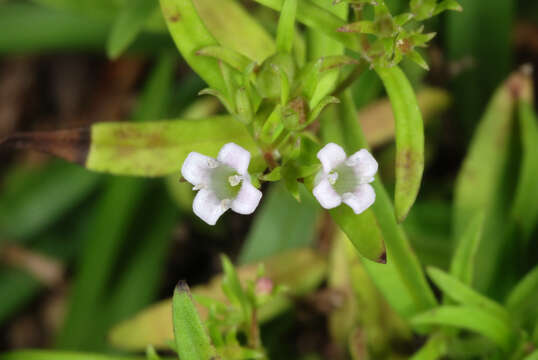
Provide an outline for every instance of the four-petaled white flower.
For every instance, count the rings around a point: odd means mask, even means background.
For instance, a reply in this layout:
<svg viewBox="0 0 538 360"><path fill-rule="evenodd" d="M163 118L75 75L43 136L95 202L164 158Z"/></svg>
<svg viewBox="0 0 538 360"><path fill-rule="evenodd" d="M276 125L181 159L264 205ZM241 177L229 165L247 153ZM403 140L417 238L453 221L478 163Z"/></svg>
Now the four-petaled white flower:
<svg viewBox="0 0 538 360"><path fill-rule="evenodd" d="M194 186L193 190L199 190L193 202L193 210L196 215L210 225L214 225L222 214L230 208L236 213L245 214L252 214L260 202L262 193L251 184L248 169L250 158L250 152L233 143L228 143L222 147L216 159L194 152L189 153L183 165L181 172L183 177Z"/></svg>
<svg viewBox="0 0 538 360"><path fill-rule="evenodd" d="M329 143L318 152L317 156L323 167L316 177L313 193L316 198L322 206L327 209L331 209L339 206L342 202L351 207L356 214L360 214L373 204L375 200L375 193L373 188L370 184L373 180L378 168L378 163L366 149L362 149L348 157L340 145Z"/></svg>

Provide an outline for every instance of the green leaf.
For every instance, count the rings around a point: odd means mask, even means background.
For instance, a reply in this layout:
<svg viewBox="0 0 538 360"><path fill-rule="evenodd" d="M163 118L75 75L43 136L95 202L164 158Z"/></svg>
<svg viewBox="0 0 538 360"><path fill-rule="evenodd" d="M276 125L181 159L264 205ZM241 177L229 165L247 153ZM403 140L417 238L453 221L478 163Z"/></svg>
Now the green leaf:
<svg viewBox="0 0 538 360"><path fill-rule="evenodd" d="M147 176L161 176L173 173L179 173L183 162L189 152L195 151L210 156L216 156L221 147L225 144L233 141L254 154L258 154L258 148L243 125L229 116L218 116L204 119L152 122L136 124L130 123L99 123L92 126L91 144L85 166L91 170L108 172L116 174Z"/></svg>
<svg viewBox="0 0 538 360"><path fill-rule="evenodd" d="M440 13L448 10L461 12L463 11L463 7L455 0L444 0L437 4L437 5L434 12L434 16L440 14Z"/></svg>
<svg viewBox="0 0 538 360"><path fill-rule="evenodd" d="M208 46L219 46L218 42L208 30L199 15L192 0L160 0L161 8L169 30L180 52L191 68L203 78L209 86L223 93L227 90L221 75L217 60L209 57L201 57L196 55L197 51Z"/></svg>
<svg viewBox="0 0 538 360"><path fill-rule="evenodd" d="M275 43L272 37L265 29L255 17L236 0L221 0L217 1L211 0L194 0L196 8L201 18L209 31L217 40L220 45L233 50L259 63L261 63L275 52L276 48Z"/></svg>
<svg viewBox="0 0 538 360"><path fill-rule="evenodd" d="M538 177L538 119L531 104L527 99L522 99L519 103L519 122L523 155L515 197L512 207L512 215L517 225L521 228L524 248L527 245L538 220L538 188L535 184Z"/></svg>
<svg viewBox="0 0 538 360"><path fill-rule="evenodd" d="M507 311L499 304L485 296L482 295L471 288L454 277L440 270L433 267L427 269L428 274L435 284L448 296L454 301L463 305L472 306L480 308L501 320L503 320L509 323L509 316Z"/></svg>
<svg viewBox="0 0 538 360"><path fill-rule="evenodd" d="M137 35L141 32L145 24L157 6L157 2L152 0L131 0L125 4L115 20L108 39L107 46L107 53L110 58L115 59L121 55L135 39Z"/></svg>
<svg viewBox="0 0 538 360"><path fill-rule="evenodd" d="M277 34L277 51L285 53L290 53L294 42L295 28L295 20L297 8L297 0L285 0L282 9L280 13L280 17L278 25Z"/></svg>
<svg viewBox="0 0 538 360"><path fill-rule="evenodd" d="M202 48L197 51L197 54L200 55L207 56L215 58L224 62L228 65L241 72L242 72L248 67L251 62L251 60L237 52L228 48L223 47L221 46L211 45Z"/></svg>
<svg viewBox="0 0 538 360"><path fill-rule="evenodd" d="M397 66L389 68L376 68L376 71L382 80L386 89L391 102L395 120L396 144L396 174L395 197L395 212L399 223L404 220L411 208L419 192L424 166L424 133L422 116L419 109L414 91L405 75Z"/></svg>
<svg viewBox="0 0 538 360"><path fill-rule="evenodd" d="M476 332L492 340L506 352L509 352L513 347L515 343L515 335L512 329L507 325L505 321L478 307L466 306L440 306L411 318L411 324L415 326L432 325L436 325L449 326Z"/></svg>
<svg viewBox="0 0 538 360"><path fill-rule="evenodd" d="M221 261L223 269L223 276L222 285L224 293L226 294L232 303L240 307L246 314L249 310L246 295L240 281L237 273L234 267L229 258L225 255L221 255Z"/></svg>
<svg viewBox="0 0 538 360"><path fill-rule="evenodd" d="M450 273L464 284L472 286L474 273L475 259L482 236L483 228L485 217L483 213L479 213L475 217L469 224L458 243L457 247L452 258L450 269Z"/></svg>
<svg viewBox="0 0 538 360"><path fill-rule="evenodd" d="M538 350L536 350L524 358L522 359L525 360L538 360Z"/></svg>
<svg viewBox="0 0 538 360"><path fill-rule="evenodd" d="M173 299L173 319L174 333L176 348L181 360L210 360L216 358L216 353L210 341L210 339L194 305L188 285L184 282L180 282L175 289Z"/></svg>
<svg viewBox="0 0 538 360"><path fill-rule="evenodd" d="M22 350L1 354L0 356L0 360L145 360L144 357L109 356L105 355L81 353L77 352L64 352L58 351L36 350Z"/></svg>
<svg viewBox="0 0 538 360"><path fill-rule="evenodd" d="M506 220L509 216L508 209L505 204L511 200L512 196L508 191L504 191L509 163L510 144L513 114L515 106L514 89L518 92L522 92L530 86L528 75L516 72L496 91L480 121L456 181L454 198L453 231L455 243L458 247L458 241L464 238L463 234L477 214L484 213L485 217L484 229L482 237L488 241L481 241L476 259L476 289L483 291L493 285L499 263L499 258L506 241L504 237Z"/></svg>
<svg viewBox="0 0 538 360"><path fill-rule="evenodd" d="M538 299L538 266L536 266L512 289L505 302L508 310L512 315L516 323L517 323L531 330L538 320L538 310L536 306Z"/></svg>
<svg viewBox="0 0 538 360"><path fill-rule="evenodd" d="M344 44L349 48L353 50L359 50L358 44L354 37L337 31L337 29L347 24L344 20L328 11L310 0L301 0L298 4L297 12L296 16L298 20L307 26L317 30L338 41ZM285 0L254 0L263 5L278 11L282 10Z"/></svg>

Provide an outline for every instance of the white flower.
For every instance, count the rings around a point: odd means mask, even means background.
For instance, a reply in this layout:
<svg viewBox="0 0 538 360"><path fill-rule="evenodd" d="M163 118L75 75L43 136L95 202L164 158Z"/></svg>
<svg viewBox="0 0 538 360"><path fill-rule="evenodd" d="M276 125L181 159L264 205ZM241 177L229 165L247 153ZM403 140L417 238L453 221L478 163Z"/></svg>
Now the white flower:
<svg viewBox="0 0 538 360"><path fill-rule="evenodd" d="M222 147L216 159L194 152L189 154L183 164L181 172L183 177L194 186L193 190L199 190L193 202L193 210L196 215L210 225L214 225L222 214L230 208L236 213L245 214L252 214L260 202L262 193L251 184L248 169L250 158L250 152L233 143L228 143Z"/></svg>
<svg viewBox="0 0 538 360"><path fill-rule="evenodd" d="M366 149L362 149L349 157L339 145L333 143L329 143L319 151L317 156L322 165L322 169L316 177L313 193L316 198L322 206L327 209L331 209L339 206L342 202L351 207L356 214L360 214L373 204L375 200L375 193L373 188L370 184L373 180L378 168L378 163Z"/></svg>

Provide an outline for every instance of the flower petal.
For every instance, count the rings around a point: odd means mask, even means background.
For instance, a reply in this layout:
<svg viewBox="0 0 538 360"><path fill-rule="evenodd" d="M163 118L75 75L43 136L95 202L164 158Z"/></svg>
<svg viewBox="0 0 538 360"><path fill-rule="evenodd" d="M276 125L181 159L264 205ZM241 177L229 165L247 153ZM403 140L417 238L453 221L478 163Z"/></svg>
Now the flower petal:
<svg viewBox="0 0 538 360"><path fill-rule="evenodd" d="M215 159L195 152L191 152L187 157L184 162L182 166L181 173L184 178L189 182L194 185L208 184L210 180L210 170L218 165Z"/></svg>
<svg viewBox="0 0 538 360"><path fill-rule="evenodd" d="M250 182L244 180L238 193L236 197L232 200L231 207L234 212L245 215L253 213L257 207L260 201L262 196L262 192L254 187Z"/></svg>
<svg viewBox="0 0 538 360"><path fill-rule="evenodd" d="M375 201L376 196L373 187L369 184L361 184L355 192L351 193L345 193L343 196L343 202L347 205L351 207L356 214L360 214L371 206Z"/></svg>
<svg viewBox="0 0 538 360"><path fill-rule="evenodd" d="M367 183L372 181L378 169L378 163L368 150L362 149L350 156L346 162L349 166L353 167L356 173L359 178L361 183Z"/></svg>
<svg viewBox="0 0 538 360"><path fill-rule="evenodd" d="M344 150L338 145L334 143L327 143L317 154L318 158L322 164L325 173L328 173L334 169L338 165L346 160L346 154Z"/></svg>
<svg viewBox="0 0 538 360"><path fill-rule="evenodd" d="M316 185L313 190L313 194L324 209L331 209L340 205L342 200L341 196L335 191L327 179L325 178Z"/></svg>
<svg viewBox="0 0 538 360"><path fill-rule="evenodd" d="M217 159L221 162L231 167L236 170L239 174L243 175L247 173L248 168L251 156L249 152L240 146L234 143L228 143L223 146L219 152Z"/></svg>
<svg viewBox="0 0 538 360"><path fill-rule="evenodd" d="M206 189L201 189L197 194L193 202L193 209L194 213L209 225L215 225L220 216L229 208L224 206L221 200L217 197L213 191Z"/></svg>

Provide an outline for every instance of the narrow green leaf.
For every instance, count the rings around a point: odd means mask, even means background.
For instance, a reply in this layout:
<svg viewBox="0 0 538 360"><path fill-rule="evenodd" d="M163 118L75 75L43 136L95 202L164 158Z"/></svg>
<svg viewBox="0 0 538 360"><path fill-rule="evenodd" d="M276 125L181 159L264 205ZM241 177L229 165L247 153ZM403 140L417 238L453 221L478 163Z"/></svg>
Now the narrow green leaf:
<svg viewBox="0 0 538 360"><path fill-rule="evenodd" d="M86 163L86 167L92 170L108 172L119 174L145 176L160 176L179 172L183 162L189 152L195 151L210 156L216 156L221 147L225 144L232 141L255 154L258 152L258 148L243 125L229 116L219 116L204 119L190 120L161 121L136 124L130 123L100 123L92 126L92 141Z"/></svg>
<svg viewBox="0 0 538 360"><path fill-rule="evenodd" d="M512 315L515 321L531 330L538 320L538 310L536 306L538 302L538 266L536 266L512 289L505 303L508 310Z"/></svg>
<svg viewBox="0 0 538 360"><path fill-rule="evenodd" d="M150 0L131 0L125 4L120 12L117 16L110 33L107 44L107 53L110 58L115 59L121 55L135 39L137 35L141 32L145 24L153 12L153 10L157 8L157 2Z"/></svg>
<svg viewBox="0 0 538 360"><path fill-rule="evenodd" d="M297 20L301 22L307 26L317 30L340 42L345 45L350 49L355 50L359 50L358 44L355 37L351 35L342 33L336 31L347 23L342 19L314 3L312 0L302 0L298 3L297 14ZM273 9L277 11L281 11L285 0L255 0L256 2Z"/></svg>
<svg viewBox="0 0 538 360"><path fill-rule="evenodd" d="M509 322L509 317L508 313L501 305L477 292L454 277L440 270L433 267L427 269L428 274L435 284L448 296L453 300L464 305L480 308L501 320Z"/></svg>
<svg viewBox="0 0 538 360"><path fill-rule="evenodd" d="M493 285L502 250L506 241L504 237L506 221L509 216L508 209L505 204L514 196L503 190L506 185L506 174L509 164L510 143L515 101L514 95L525 91L531 85L528 76L517 71L496 91L480 121L472 140L455 185L453 224L454 228L453 234L456 246L473 219L479 213L485 213L484 229L482 237L488 241L481 241L479 247L476 258L476 288L482 292Z"/></svg>
<svg viewBox="0 0 538 360"><path fill-rule="evenodd" d="M180 52L191 68L203 78L209 86L221 92L226 93L226 87L221 75L217 60L209 57L201 57L196 54L198 50L208 46L219 46L218 42L208 30L199 15L192 0L160 0L161 8L169 30Z"/></svg>
<svg viewBox="0 0 538 360"><path fill-rule="evenodd" d="M441 306L416 316L411 319L411 324L415 326L430 325L437 325L450 326L477 332L484 336L489 338L502 348L505 352L509 352L515 344L515 335L512 329L507 325L505 321L496 317L489 312L477 307L465 306Z"/></svg>
<svg viewBox="0 0 538 360"><path fill-rule="evenodd" d="M212 57L221 60L235 69L242 72L248 67L251 62L252 61L239 53L231 49L220 46L211 45L202 48L197 51L197 54L200 55Z"/></svg>
<svg viewBox="0 0 538 360"><path fill-rule="evenodd" d="M442 12L449 10L460 12L464 11L463 10L463 7L455 0L444 0L437 4L437 5L433 14L434 16L439 14Z"/></svg>
<svg viewBox="0 0 538 360"><path fill-rule="evenodd" d="M535 183L538 178L538 119L531 104L526 99L519 102L519 121L523 155L515 197L512 207L512 216L522 231L524 248L528 241L536 225L538 218L538 188Z"/></svg>
<svg viewBox="0 0 538 360"><path fill-rule="evenodd" d="M475 217L469 224L458 243L457 247L452 258L450 269L450 273L464 284L472 286L476 254L482 237L482 233L485 217L483 213L479 213Z"/></svg>
<svg viewBox="0 0 538 360"><path fill-rule="evenodd" d="M395 121L396 143L396 174L395 197L395 211L398 222L402 222L410 210L419 192L424 166L424 135L423 122L414 91L404 73L397 67L375 69L382 80L386 89L391 102Z"/></svg>
<svg viewBox="0 0 538 360"><path fill-rule="evenodd" d="M110 356L97 354L91 354L76 352L65 352L41 350L22 350L1 354L0 356L0 360L147 360L143 357Z"/></svg>
<svg viewBox="0 0 538 360"><path fill-rule="evenodd" d="M295 20L297 8L297 0L285 0L282 9L280 13L280 17L278 25L277 34L277 50L281 52L288 53L292 52L292 47L294 42L295 30Z"/></svg>
<svg viewBox="0 0 538 360"><path fill-rule="evenodd" d="M247 305L247 301L245 293L242 286L235 268L229 258L225 255L221 255L221 261L223 269L223 278L222 283L223 289L225 293L230 299L230 300L243 309L246 310Z"/></svg>
<svg viewBox="0 0 538 360"><path fill-rule="evenodd" d="M273 38L254 16L236 0L194 0L198 13L210 32L223 47L231 49L261 64L265 59L274 54L276 47Z"/></svg>
<svg viewBox="0 0 538 360"><path fill-rule="evenodd" d="M210 339L194 305L188 285L182 281L177 286L174 292L173 301L173 319L174 333L176 348L181 360L210 360L216 358L216 352L210 342Z"/></svg>

